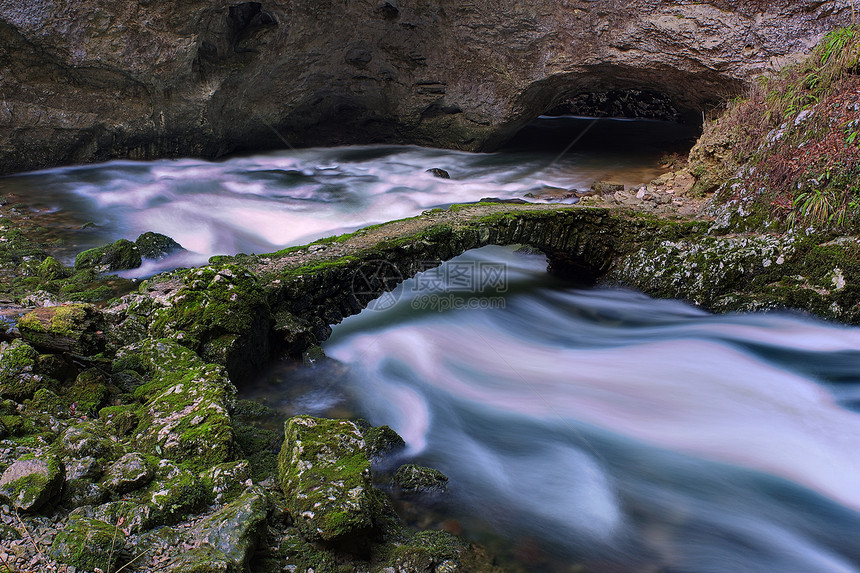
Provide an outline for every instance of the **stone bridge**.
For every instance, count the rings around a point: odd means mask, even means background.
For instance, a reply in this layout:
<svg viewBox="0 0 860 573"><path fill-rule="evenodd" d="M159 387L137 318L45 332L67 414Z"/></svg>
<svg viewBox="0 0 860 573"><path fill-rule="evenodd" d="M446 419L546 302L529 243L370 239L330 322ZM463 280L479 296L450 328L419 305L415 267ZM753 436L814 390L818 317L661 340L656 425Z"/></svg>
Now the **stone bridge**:
<svg viewBox="0 0 860 573"><path fill-rule="evenodd" d="M825 242L820 236L713 236L706 221L670 221L614 209L550 205L473 204L429 211L418 217L377 225L349 234L269 254L214 258L209 266L160 275L107 309L109 344L116 348L147 338L175 338L208 361L224 364L237 384L257 373L273 356L297 355L328 338L333 325L362 310L369 302L419 272L475 248L490 245L527 244L547 254L550 270L586 284L602 281L639 288L655 296L682 298L718 311L793 307L855 323L860 321L860 245L853 242Z"/></svg>

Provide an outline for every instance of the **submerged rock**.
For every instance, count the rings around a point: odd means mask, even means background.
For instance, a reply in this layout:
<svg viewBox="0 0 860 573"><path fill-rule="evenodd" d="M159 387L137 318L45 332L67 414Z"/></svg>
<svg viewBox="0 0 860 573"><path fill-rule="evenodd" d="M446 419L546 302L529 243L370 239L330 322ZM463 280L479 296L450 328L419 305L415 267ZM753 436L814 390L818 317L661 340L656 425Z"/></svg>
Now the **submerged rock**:
<svg viewBox="0 0 860 573"><path fill-rule="evenodd" d="M126 239L120 239L112 244L87 250L77 255L75 262L75 270L79 271L87 269L93 269L99 272L109 272L119 270L133 269L141 266L142 262L140 251L136 244Z"/></svg>
<svg viewBox="0 0 860 573"><path fill-rule="evenodd" d="M439 168L429 168L425 172L432 175L437 178L446 179L450 179L450 174L446 170Z"/></svg>

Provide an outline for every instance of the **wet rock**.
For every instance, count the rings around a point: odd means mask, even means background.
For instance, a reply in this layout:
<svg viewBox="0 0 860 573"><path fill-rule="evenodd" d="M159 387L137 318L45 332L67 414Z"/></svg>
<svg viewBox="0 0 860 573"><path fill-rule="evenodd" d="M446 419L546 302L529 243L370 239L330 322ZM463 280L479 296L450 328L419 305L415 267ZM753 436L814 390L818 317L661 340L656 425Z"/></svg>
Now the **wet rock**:
<svg viewBox="0 0 860 573"><path fill-rule="evenodd" d="M77 255L75 262L75 270L79 271L87 269L93 269L99 272L109 272L119 270L132 269L140 267L142 263L140 251L136 244L126 239L121 239L109 245L87 250Z"/></svg>
<svg viewBox="0 0 860 573"><path fill-rule="evenodd" d="M63 483L64 475L64 467L58 458L49 454L43 454L38 457L20 459L7 468L0 477L0 500L11 505L18 510L29 512L39 511L50 505L57 498Z"/></svg>
<svg viewBox="0 0 860 573"><path fill-rule="evenodd" d="M214 547L223 554L233 567L241 571L247 570L251 558L257 546L265 535L268 501L265 493L260 487L252 487L231 503L204 520L193 530L192 537Z"/></svg>
<svg viewBox="0 0 860 573"><path fill-rule="evenodd" d="M98 353L104 348L103 317L96 307L86 304L70 304L62 306L38 308L22 317L19 321L18 326L24 339L35 346L57 351L70 352L86 356Z"/></svg>
<svg viewBox="0 0 860 573"><path fill-rule="evenodd" d="M432 495L440 495L447 492L448 478L441 472L435 469L425 467L413 464L406 464L397 469L394 477L395 483L403 492L409 494Z"/></svg>
<svg viewBox="0 0 860 573"><path fill-rule="evenodd" d="M152 232L147 232L140 235L135 242L141 257L149 259L159 260L184 249L180 244L168 236Z"/></svg>
<svg viewBox="0 0 860 573"><path fill-rule="evenodd" d="M370 465L363 436L354 423L341 420L331 420L302 416L292 418L285 424L285 438L279 459L279 472L281 484L291 513L302 535L309 540L346 543L368 536L374 530L374 513L378 503L374 497L371 482Z"/></svg>
<svg viewBox="0 0 860 573"><path fill-rule="evenodd" d="M21 340L15 340L10 344L4 343L0 344L0 398L10 398L20 402L30 397L45 384L43 377L35 372L38 353L30 346Z"/></svg>
<svg viewBox="0 0 860 573"><path fill-rule="evenodd" d="M373 427L361 425L361 430L365 439L368 454L372 459L377 459L404 449L406 445L402 437L387 425Z"/></svg>
<svg viewBox="0 0 860 573"><path fill-rule="evenodd" d="M48 551L49 555L59 562L87 571L98 569L105 571L115 571L125 543L125 533L117 526L95 519L81 517L68 520L64 529L57 534Z"/></svg>
<svg viewBox="0 0 860 573"><path fill-rule="evenodd" d="M105 475L102 485L118 495L127 493L145 486L154 478L154 471L144 456L138 453L129 453L121 457L109 467Z"/></svg>
<svg viewBox="0 0 860 573"><path fill-rule="evenodd" d="M425 172L430 174L437 178L446 179L450 179L450 174L446 170L439 168L429 168Z"/></svg>

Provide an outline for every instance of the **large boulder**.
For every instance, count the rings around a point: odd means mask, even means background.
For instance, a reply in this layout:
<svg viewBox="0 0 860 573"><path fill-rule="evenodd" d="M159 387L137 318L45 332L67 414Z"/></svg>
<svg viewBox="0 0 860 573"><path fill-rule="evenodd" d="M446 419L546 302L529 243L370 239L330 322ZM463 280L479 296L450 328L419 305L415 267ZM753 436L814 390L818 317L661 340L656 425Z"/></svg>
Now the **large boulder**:
<svg viewBox="0 0 860 573"><path fill-rule="evenodd" d="M49 555L58 561L85 571L92 571L96 569L106 572L115 570L125 544L125 534L117 524L112 525L100 520L83 517L70 518L63 530L59 532L48 550Z"/></svg>
<svg viewBox="0 0 860 573"><path fill-rule="evenodd" d="M375 527L374 518L379 509L379 501L371 483L370 464L363 435L353 422L300 416L289 419L285 425L285 439L279 458L279 476L288 506L297 526L305 538L311 541L324 541L351 545L372 533Z"/></svg>
<svg viewBox="0 0 860 573"><path fill-rule="evenodd" d="M20 459L7 468L0 476L0 501L12 505L15 509L28 512L33 512L41 510L57 498L63 485L64 473L64 468L59 459L52 455L47 454L37 457L27 457Z"/></svg>
<svg viewBox="0 0 860 573"><path fill-rule="evenodd" d="M141 5L112 0L87 0L73 3L0 3L0 52L17 55L0 62L4 104L0 109L0 173L116 157L215 156L242 149L353 142L399 141L474 150L492 148L541 113L584 94L629 93L661 94L683 112L700 117L706 103L735 94L752 78L809 49L826 30L850 22L853 10L849 2L714 0L697 4L654 0L576 2L493 0L478 5L446 0L431 2L334 2L273 0L235 3L149 1Z"/></svg>
<svg viewBox="0 0 860 573"><path fill-rule="evenodd" d="M136 413L139 422L134 434L136 443L151 453L196 468L207 468L230 459L234 450L234 435L229 413L235 398L236 390L221 366L206 363L193 352L171 340L149 340L121 349L114 368L136 370L148 380L134 390L134 395L145 403Z"/></svg>
<svg viewBox="0 0 860 573"><path fill-rule="evenodd" d="M78 254L75 260L75 270L93 269L100 272L108 272L118 270L133 269L141 266L142 262L141 256L138 246L134 243L125 239L120 239L112 244L87 250Z"/></svg>

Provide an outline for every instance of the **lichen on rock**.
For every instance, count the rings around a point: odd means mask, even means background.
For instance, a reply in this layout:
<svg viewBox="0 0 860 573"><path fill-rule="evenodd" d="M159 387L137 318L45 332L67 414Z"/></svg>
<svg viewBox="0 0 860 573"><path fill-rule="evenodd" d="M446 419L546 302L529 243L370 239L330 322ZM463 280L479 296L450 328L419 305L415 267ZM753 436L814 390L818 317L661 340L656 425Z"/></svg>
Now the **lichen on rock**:
<svg viewBox="0 0 860 573"><path fill-rule="evenodd" d="M285 426L285 437L279 460L279 470L281 485L287 499L288 506L302 534L311 541L349 542L369 536L375 528L374 517L378 509L371 482L370 462L367 456L365 442L361 432L353 422L300 416L289 419Z"/></svg>

